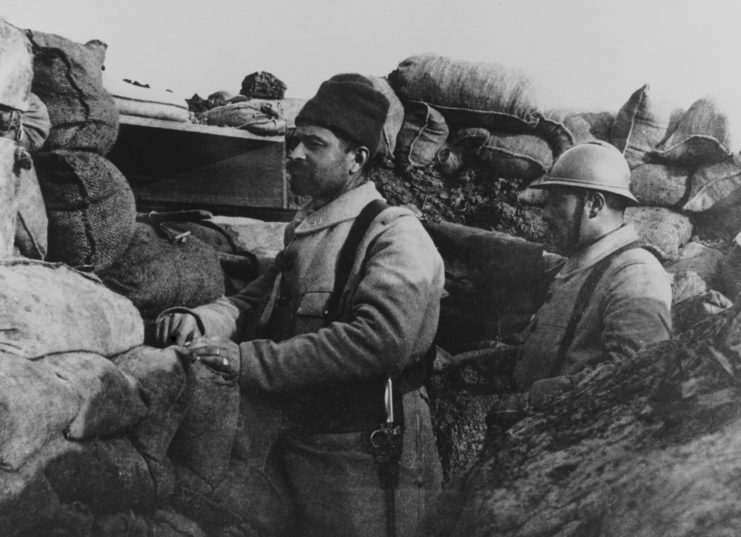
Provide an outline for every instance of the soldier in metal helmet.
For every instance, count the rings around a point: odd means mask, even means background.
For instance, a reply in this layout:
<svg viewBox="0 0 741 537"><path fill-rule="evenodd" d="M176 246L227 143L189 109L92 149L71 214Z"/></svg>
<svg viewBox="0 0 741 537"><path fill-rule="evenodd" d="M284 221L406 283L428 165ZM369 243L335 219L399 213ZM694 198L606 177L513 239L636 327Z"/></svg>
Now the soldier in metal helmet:
<svg viewBox="0 0 741 537"><path fill-rule="evenodd" d="M633 356L645 345L670 338L671 328L671 288L668 276L656 258L637 244L638 238L633 225L624 222L624 209L630 204L638 203L629 189L630 171L622 154L610 144L590 142L573 146L559 156L548 175L531 186L548 190L549 197L543 213L554 243L568 258L551 285L546 300L528 327L522 355L515 368L515 380L521 389L530 391L530 403L536 407L569 389L573 383L599 364L617 364Z"/></svg>

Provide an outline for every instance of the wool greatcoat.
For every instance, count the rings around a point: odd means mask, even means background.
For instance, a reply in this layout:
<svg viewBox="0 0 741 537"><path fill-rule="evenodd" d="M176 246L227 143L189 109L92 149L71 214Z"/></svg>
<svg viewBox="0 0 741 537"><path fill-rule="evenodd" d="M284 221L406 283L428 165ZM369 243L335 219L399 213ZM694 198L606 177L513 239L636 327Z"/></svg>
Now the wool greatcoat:
<svg viewBox="0 0 741 537"><path fill-rule="evenodd" d="M672 297L670 280L660 263L652 254L641 248L632 248L621 252L613 257L589 299L572 341L566 352L565 362L555 376L581 374L603 362L619 363L631 357L647 344L669 339L671 332L670 306ZM626 224L583 249L567 260L551 285L545 302L536 313L526 332L522 356L515 369L515 380L521 389L526 390L538 379L554 376L552 371L560 345L576 303L576 298L586 279L598 262L625 246L639 239L632 224Z"/></svg>
<svg viewBox="0 0 741 537"><path fill-rule="evenodd" d="M254 498L255 526L266 534L287 511L296 515L300 535L385 535L384 498L376 472L376 464L366 445L367 432L379 423L367 421L357 409L370 402L383 410L382 393L370 396L366 384L394 376L420 360L433 343L439 316L439 305L444 283L444 265L430 237L410 210L398 207L387 208L374 220L360 245L340 306L340 319L328 324L322 317L334 287L337 258L355 218L369 202L382 198L372 182L367 182L314 211L309 203L301 209L286 230L285 247L272 270L237 295L194 310L203 322L207 335L228 336L240 343L241 361L240 385L247 404L243 406L249 440L244 455L256 468L264 487L285 511ZM405 424L400 482L396 494L397 536L413 535L426 508L441 487L442 475L431 424L428 400L424 387L409 384L402 373L400 380ZM267 322L259 339L246 339L258 316ZM265 305L263 298L272 287L274 300Z"/></svg>

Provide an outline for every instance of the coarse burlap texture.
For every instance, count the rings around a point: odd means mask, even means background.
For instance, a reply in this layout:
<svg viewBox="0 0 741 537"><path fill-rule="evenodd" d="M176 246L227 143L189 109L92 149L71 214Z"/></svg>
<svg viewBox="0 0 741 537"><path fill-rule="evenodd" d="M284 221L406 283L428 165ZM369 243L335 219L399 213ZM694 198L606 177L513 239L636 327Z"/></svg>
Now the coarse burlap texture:
<svg viewBox="0 0 741 537"><path fill-rule="evenodd" d="M724 256L723 252L717 249L695 241L689 241L680 251L680 255L678 259L665 268L671 273L675 273L685 271L697 273L701 278L710 283L714 281L719 269L720 264Z"/></svg>
<svg viewBox="0 0 741 537"><path fill-rule="evenodd" d="M44 260L48 250L48 220L46 208L39 184L35 168L25 169L20 170L17 194L17 209L14 246L20 255L27 258Z"/></svg>
<svg viewBox="0 0 741 537"><path fill-rule="evenodd" d="M239 416L240 394L239 387L235 379L228 380L200 362L186 364L188 379L185 396L190 402L187 412L171 443L169 451L172 461L187 468L214 487L222 481L230 459Z"/></svg>
<svg viewBox="0 0 741 537"><path fill-rule="evenodd" d="M126 438L113 438L104 440L92 440L84 442L69 442L68 449L48 462L44 472L52 487L63 503L78 502L85 505L95 513L108 513L126 509L149 510L156 505L154 483L144 458Z"/></svg>
<svg viewBox="0 0 741 537"><path fill-rule="evenodd" d="M689 181L688 174L684 168L668 165L648 163L639 165L631 170L630 189L643 206L675 207L679 206L687 194Z"/></svg>
<svg viewBox="0 0 741 537"><path fill-rule="evenodd" d="M462 155L464 163L474 161L494 170L499 177L523 179L529 181L541 176L549 169L553 161L553 154L550 146L544 138L527 134L511 134L500 132L493 132L480 128L459 129L450 139L449 144L458 153Z"/></svg>
<svg viewBox="0 0 741 537"><path fill-rule="evenodd" d="M395 157L398 164L402 167L425 167L433 162L437 153L444 145L449 133L449 128L442 114L431 106L423 102L408 102L405 107L405 118L396 141Z"/></svg>
<svg viewBox="0 0 741 537"><path fill-rule="evenodd" d="M52 438L62 436L62 432L77 414L79 406L78 395L69 385L61 381L52 369L36 362L1 352L0 357L0 439L0 469L15 471L42 448Z"/></svg>
<svg viewBox="0 0 741 537"><path fill-rule="evenodd" d="M404 121L405 113L404 106L394 91L385 77L381 77L369 75L367 77L372 83L374 88L383 94L389 102L389 107L386 119L383 128L381 141L379 145L378 153L389 158L393 158L395 151L397 137Z"/></svg>
<svg viewBox="0 0 741 537"><path fill-rule="evenodd" d="M733 301L736 302L741 291L741 236L737 235L734 239L734 246L729 250L721 261L718 269L717 280L717 289L727 296Z"/></svg>
<svg viewBox="0 0 741 537"><path fill-rule="evenodd" d="M125 250L132 236L136 215L134 195L128 182L121 172L106 158L91 152L61 150L34 154L34 161L49 220L48 239L48 261L61 261L71 266L84 270L100 271L110 266Z"/></svg>
<svg viewBox="0 0 741 537"><path fill-rule="evenodd" d="M226 126L249 131L255 134L270 136L284 135L287 130L287 123L272 106L250 101L231 103L208 110L200 115L199 119L207 125Z"/></svg>
<svg viewBox="0 0 741 537"><path fill-rule="evenodd" d="M17 194L21 178L20 176L22 171L17 165L16 152L17 146L15 142L8 138L0 137L0 197L3 201L0 210L0 258L8 258L12 257L16 231L18 201Z"/></svg>
<svg viewBox="0 0 741 537"><path fill-rule="evenodd" d="M169 508L158 510L152 514L142 515L129 510L96 517L91 533L96 537L206 537L204 531L194 522L190 520L184 515L176 512Z"/></svg>
<svg viewBox="0 0 741 537"><path fill-rule="evenodd" d="M697 169L689 178L689 195L683 206L683 210L695 213L732 207L741 205L741 156L735 155L730 158L717 163Z"/></svg>
<svg viewBox="0 0 741 537"><path fill-rule="evenodd" d="M104 356L113 356L141 345L144 337L142 320L138 311L129 300L109 290L96 278L79 272L61 264L53 264L32 260L15 259L0 262L0 317L4 329L0 333L0 349L10 354L30 359L57 353L78 352L88 352Z"/></svg>
<svg viewBox="0 0 741 537"><path fill-rule="evenodd" d="M633 93L628 100L619 110L614 120L610 133L610 142L622 151L631 169L643 163L646 155L666 139L668 135L672 132L685 112L673 104L656 98L651 94L649 85L646 84Z"/></svg>
<svg viewBox="0 0 741 537"><path fill-rule="evenodd" d="M111 95L104 89L102 81L102 56L94 42L83 45L57 35L27 30L27 35L32 44L34 73L32 90L47 106L52 129L44 147L45 150L63 149L92 151L105 156L114 145L118 132L118 111Z"/></svg>
<svg viewBox="0 0 741 537"><path fill-rule="evenodd" d="M656 255L659 260L663 262L673 261L679 258L679 249L691 239L693 226L689 218L682 214L667 208L657 207L638 207L627 207L625 214L626 221L633 223L638 234L641 245Z"/></svg>
<svg viewBox="0 0 741 537"><path fill-rule="evenodd" d="M410 57L402 61L395 70L388 75L389 82L402 101L423 101L433 106L441 112L452 127L483 127L495 130L520 131L533 127L538 121L532 114L537 110L536 99L529 79L518 70L495 63L482 63L470 62L432 54L425 54Z"/></svg>
<svg viewBox="0 0 741 537"><path fill-rule="evenodd" d="M193 307L212 302L224 294L224 279L217 252L195 237L187 237L184 243L172 243L167 238L161 237L153 227L136 221L132 238L126 249L110 267L99 272L99 276L110 289L130 299L138 309L145 320L152 321L165 309L176 306Z"/></svg>
<svg viewBox="0 0 741 537"><path fill-rule="evenodd" d="M691 105L668 138L649 154L653 158L662 161L692 168L716 163L726 159L741 150L741 112L736 104L715 97L706 97L697 100Z"/></svg>
<svg viewBox="0 0 741 537"><path fill-rule="evenodd" d="M33 76L31 46L23 32L0 17L0 82L0 105L12 108L21 111L26 111L29 106L29 97Z"/></svg>
<svg viewBox="0 0 741 537"><path fill-rule="evenodd" d="M146 415L148 401L137 380L123 371L119 370L108 358L92 353L71 352L67 353L51 354L37 360L53 371L60 380L68 385L70 390L78 396L79 408L74 418L64 429L65 437L78 441L99 437L110 437L120 433L140 420Z"/></svg>

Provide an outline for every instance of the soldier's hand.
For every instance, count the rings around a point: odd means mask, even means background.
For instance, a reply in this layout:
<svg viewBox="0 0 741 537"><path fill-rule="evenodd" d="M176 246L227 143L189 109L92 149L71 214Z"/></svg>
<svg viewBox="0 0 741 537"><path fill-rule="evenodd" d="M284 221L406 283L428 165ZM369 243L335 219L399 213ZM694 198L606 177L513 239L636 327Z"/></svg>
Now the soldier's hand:
<svg viewBox="0 0 741 537"><path fill-rule="evenodd" d="M195 316L189 313L170 313L160 316L156 321L156 338L158 342L164 346L174 345L183 346L187 344L198 337L203 336L199 328Z"/></svg>
<svg viewBox="0 0 741 537"><path fill-rule="evenodd" d="M238 377L241 365L240 350L238 345L229 339L221 338L197 337L191 342L181 351L183 355L194 361L199 361L208 367L221 374L227 379L233 379Z"/></svg>
<svg viewBox="0 0 741 537"><path fill-rule="evenodd" d="M561 396L573 390L573 383L570 377L566 376L559 376L557 377L541 379L534 382L530 390L529 403L532 410L538 411L543 409L553 403Z"/></svg>

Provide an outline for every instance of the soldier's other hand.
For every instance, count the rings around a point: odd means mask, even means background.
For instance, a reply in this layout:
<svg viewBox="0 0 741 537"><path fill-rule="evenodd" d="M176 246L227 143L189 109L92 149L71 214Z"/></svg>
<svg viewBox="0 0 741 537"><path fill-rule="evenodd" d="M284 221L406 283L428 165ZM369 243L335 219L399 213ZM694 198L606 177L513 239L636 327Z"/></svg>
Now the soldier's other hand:
<svg viewBox="0 0 741 537"><path fill-rule="evenodd" d="M556 377L540 379L533 383L529 393L529 401L531 409L537 411L541 410L553 403L560 397L573 390L573 384L571 378L567 376L560 376Z"/></svg>
<svg viewBox="0 0 741 537"><path fill-rule="evenodd" d="M241 363L239 346L231 340L224 338L197 337L185 347L182 352L193 361L199 361L213 370L221 374L227 379L234 379L239 375Z"/></svg>
<svg viewBox="0 0 741 537"><path fill-rule="evenodd" d="M189 313L178 313L168 313L157 318L156 323L156 333L155 335L157 342L164 346L174 345L183 346L190 342L196 338L203 335L200 330L195 316Z"/></svg>

